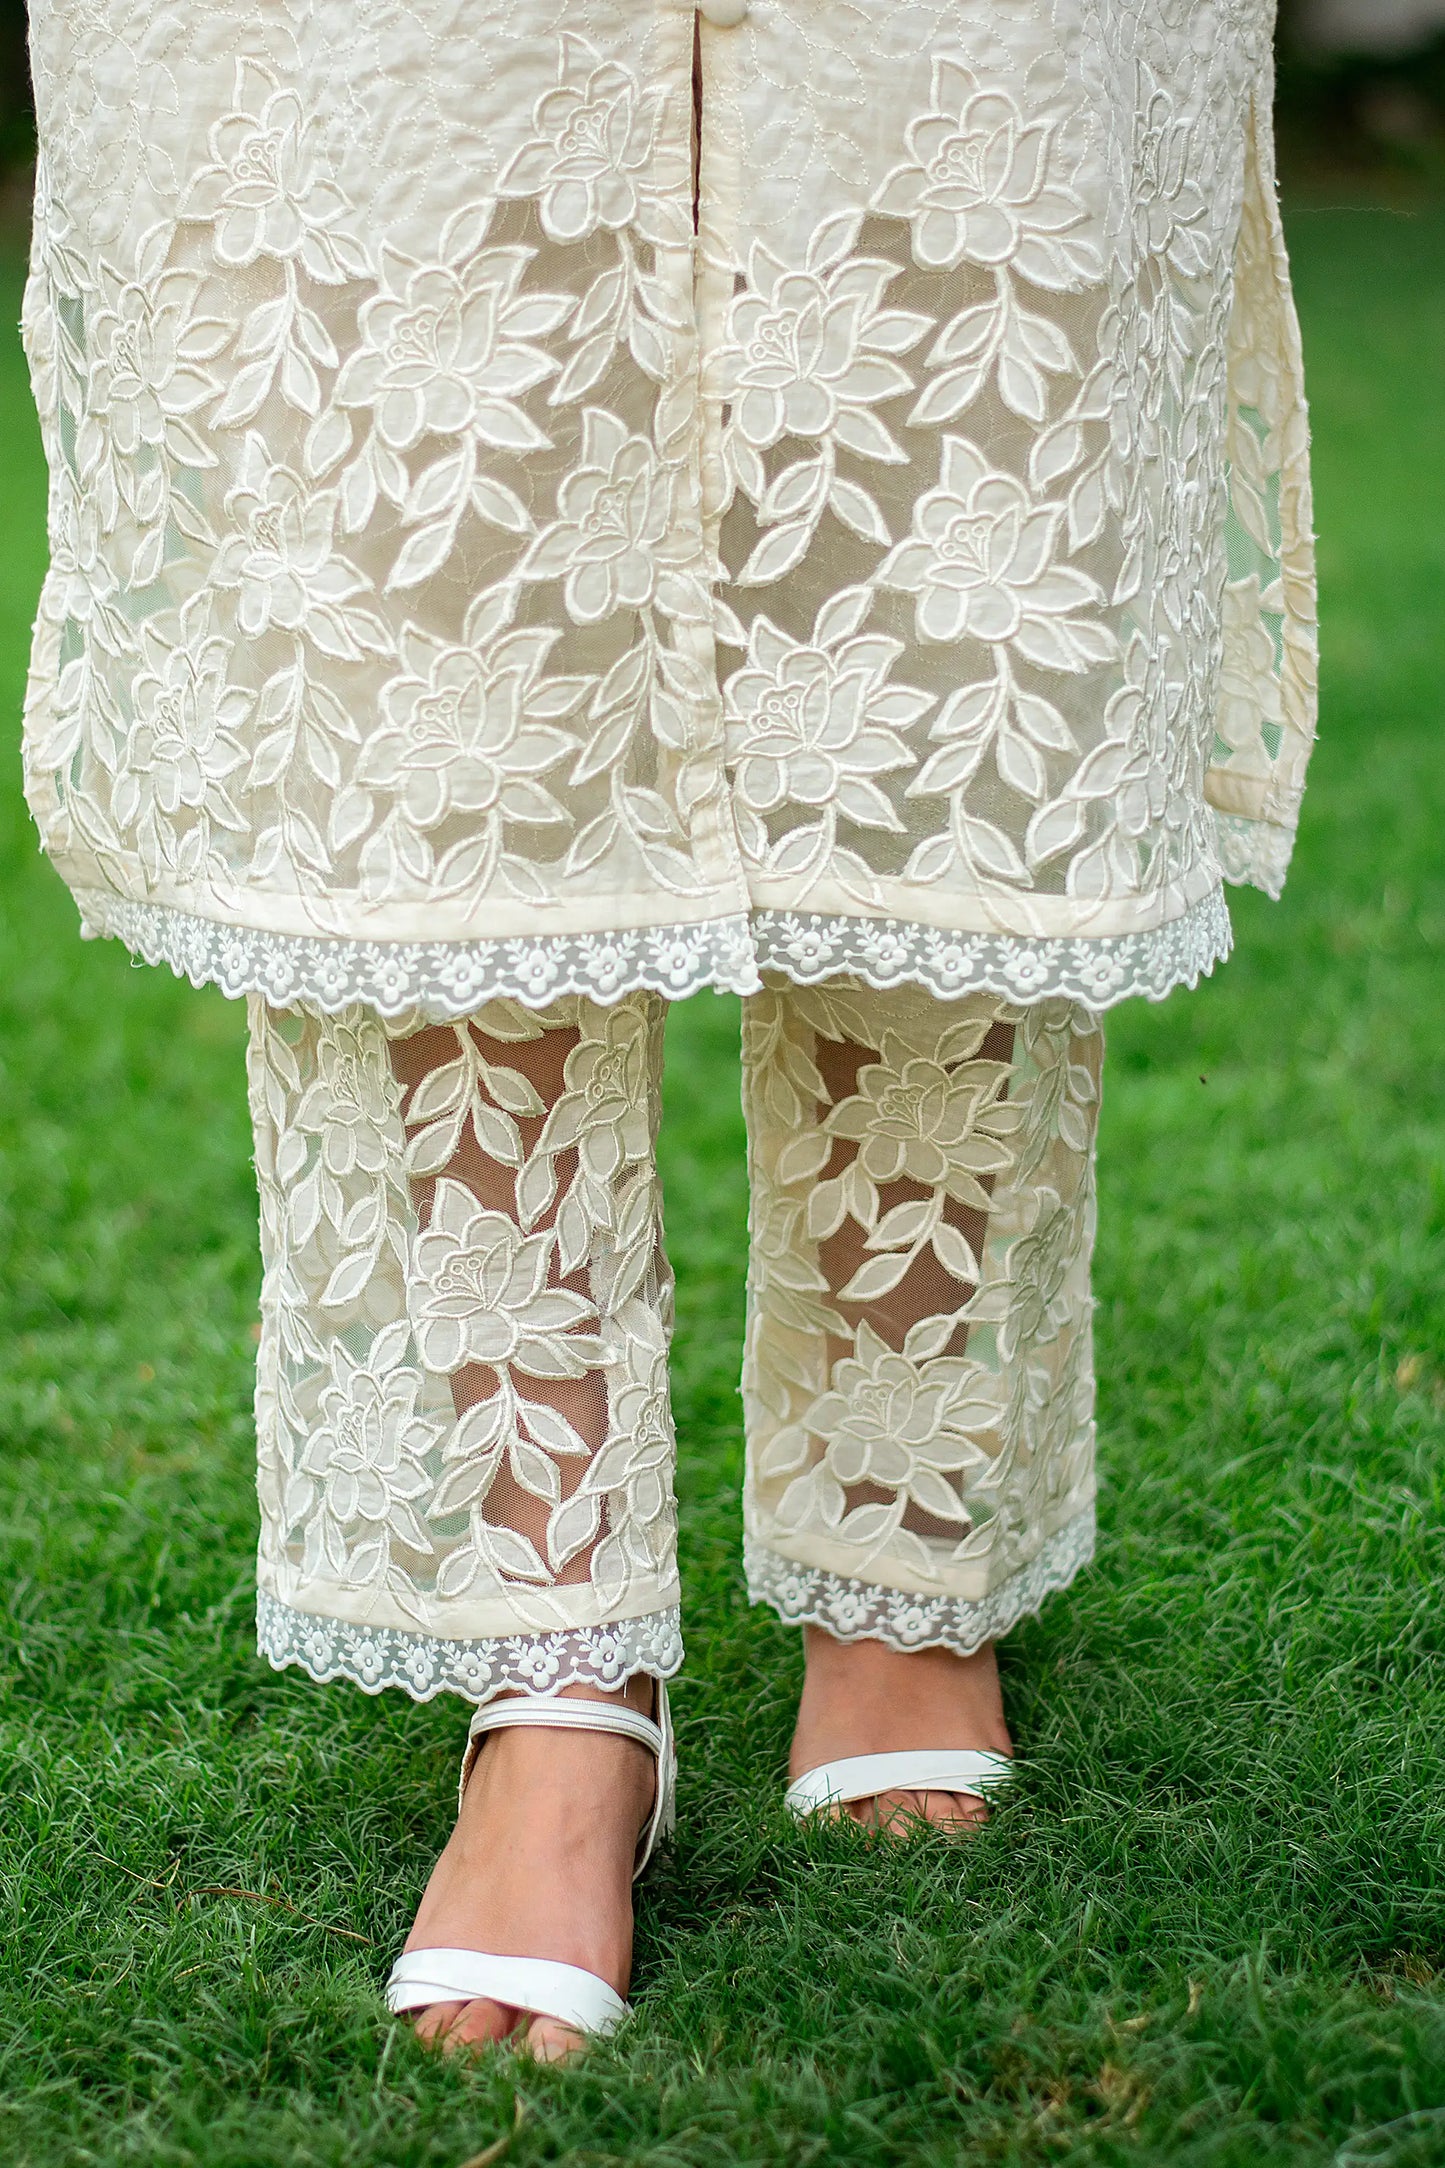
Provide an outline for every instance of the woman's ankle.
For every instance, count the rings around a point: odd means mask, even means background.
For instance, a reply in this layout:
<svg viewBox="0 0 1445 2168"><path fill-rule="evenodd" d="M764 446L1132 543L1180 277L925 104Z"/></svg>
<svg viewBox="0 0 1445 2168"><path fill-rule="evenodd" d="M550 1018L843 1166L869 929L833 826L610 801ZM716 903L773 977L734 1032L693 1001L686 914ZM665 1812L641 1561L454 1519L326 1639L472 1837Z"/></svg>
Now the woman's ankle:
<svg viewBox="0 0 1445 2168"><path fill-rule="evenodd" d="M823 1760L864 1753L954 1747L1010 1754L1012 1743L1004 1715L994 1647L988 1643L966 1658L938 1646L905 1652L871 1638L844 1642L811 1625L805 1629L806 1672L791 1763L794 1776Z"/></svg>

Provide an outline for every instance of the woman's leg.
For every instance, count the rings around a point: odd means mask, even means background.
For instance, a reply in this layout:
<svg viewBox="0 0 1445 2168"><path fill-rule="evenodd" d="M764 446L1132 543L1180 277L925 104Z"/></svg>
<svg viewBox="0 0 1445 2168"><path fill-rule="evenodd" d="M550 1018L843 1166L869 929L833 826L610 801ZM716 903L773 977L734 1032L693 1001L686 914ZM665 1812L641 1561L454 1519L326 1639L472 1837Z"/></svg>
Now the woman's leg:
<svg viewBox="0 0 1445 2168"><path fill-rule="evenodd" d="M654 1156L663 1005L637 995L608 1008L572 997L541 1013L496 1003L459 1026L391 1025L356 1011L336 1020L253 1008L251 1066L265 1261L260 1377L262 1646L273 1661L418 1694L624 1693L642 1707L680 1659L666 1362L672 1308ZM481 1757L455 1832L432 1876L408 1947L447 1945L559 1958L627 1984L632 1854L653 1781L643 1750L616 1738L521 1729L496 1734ZM510 2029L516 2014L479 2002L427 2012L421 2029L475 2041ZM566 2029L537 2021L529 2038L543 2052L569 2044Z"/></svg>
<svg viewBox="0 0 1445 2168"><path fill-rule="evenodd" d="M985 994L943 1004L912 988L883 993L845 984L769 991L746 1005L743 1086L749 1124L754 1213L745 1398L749 1436L746 1524L750 1591L808 1629L808 1675L793 1755L794 1774L840 1756L925 1746L1008 1750L992 1642L1075 1573L1092 1551L1094 1485L1089 1267L1094 1215L1092 1160L1103 1050L1096 1018L1063 1002L1022 1009ZM904 1807L939 1821L981 1818L979 1803L931 1793L857 1808L860 1818Z"/></svg>

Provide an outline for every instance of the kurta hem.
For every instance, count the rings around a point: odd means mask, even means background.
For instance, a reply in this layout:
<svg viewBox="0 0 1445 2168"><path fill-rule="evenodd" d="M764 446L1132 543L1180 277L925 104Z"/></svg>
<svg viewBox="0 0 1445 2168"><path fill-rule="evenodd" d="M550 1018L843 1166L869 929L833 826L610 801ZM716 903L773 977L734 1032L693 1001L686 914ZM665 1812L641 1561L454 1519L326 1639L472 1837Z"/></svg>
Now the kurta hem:
<svg viewBox="0 0 1445 2168"><path fill-rule="evenodd" d="M879 990L913 983L944 999L986 991L1022 1003L1065 998L1099 1011L1138 995L1158 1002L1179 985L1195 986L1232 948L1231 924L1222 888L1217 887L1181 916L1153 930L1106 937L956 933L912 922L765 910L686 925L543 937L402 944L295 935L224 925L172 908L85 889L77 894L85 935L118 937L145 963L164 964L196 985L213 984L229 997L258 994L277 1007L301 1007L332 1015L360 1002L389 1018L416 1013L439 1020L459 1019L500 997L539 1009L571 993L609 1004L642 989L678 1000L704 988L747 995L760 989L763 972L802 985L844 976Z"/></svg>

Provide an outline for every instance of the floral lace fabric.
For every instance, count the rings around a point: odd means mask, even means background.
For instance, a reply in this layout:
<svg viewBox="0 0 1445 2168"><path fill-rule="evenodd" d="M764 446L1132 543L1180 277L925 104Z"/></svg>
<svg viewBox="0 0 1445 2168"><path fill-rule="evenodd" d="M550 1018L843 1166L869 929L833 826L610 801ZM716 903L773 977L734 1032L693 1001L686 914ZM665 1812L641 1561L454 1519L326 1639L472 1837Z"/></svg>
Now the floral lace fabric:
<svg viewBox="0 0 1445 2168"><path fill-rule="evenodd" d="M844 984L769 992L745 1006L743 1081L750 1136L751 1236L744 1398L749 1442L744 1514L756 1592L777 1598L780 1559L866 1589L932 1601L932 1638L957 1647L1000 1589L1017 1583L1049 1545L1091 1512L1094 1493L1090 1263L1094 1225L1093 1157L1103 1038L1091 1014L1057 1001L1020 1008L980 995L946 1006L911 988L883 996ZM883 1609L831 1603L831 1628L900 1638Z"/></svg>
<svg viewBox="0 0 1445 2168"><path fill-rule="evenodd" d="M1107 1003L1198 975L1227 945L1220 880L1282 881L1313 727L1313 599L1305 407L1270 161L1270 0L755 0L737 28L715 29L678 0L495 0L483 36L431 0L330 0L300 13L216 0L201 38L176 0L36 0L31 21L42 158L24 328L51 471L51 564L36 628L25 753L31 806L89 926L268 1000L464 1015L487 1000L756 987L760 970L814 977L790 928L825 928L829 971L930 986Z"/></svg>
<svg viewBox="0 0 1445 2168"><path fill-rule="evenodd" d="M262 1651L320 1677L472 1697L670 1673L681 1659L667 1359L672 1309L654 1154L664 1003L636 992L606 1006L572 995L543 1010L496 1002L457 1023L251 1008L251 1080L264 1264L258 1410ZM1000 1632L1083 1562L1093 1494L1088 1269L1101 1035L1090 1013L1060 1002L1021 1006L976 994L944 1007L911 987L880 994L845 981L809 991L778 984L745 1003L744 1084L754 1188L746 1390L749 1581L787 1617L820 1616L834 1631L961 1647L986 1619Z"/></svg>

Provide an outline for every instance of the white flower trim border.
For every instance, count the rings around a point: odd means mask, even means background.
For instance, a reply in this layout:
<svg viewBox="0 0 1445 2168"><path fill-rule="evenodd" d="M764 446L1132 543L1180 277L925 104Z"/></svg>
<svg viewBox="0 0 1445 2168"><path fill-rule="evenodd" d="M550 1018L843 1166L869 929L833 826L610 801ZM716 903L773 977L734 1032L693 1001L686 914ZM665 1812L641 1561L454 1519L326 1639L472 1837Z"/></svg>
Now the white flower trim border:
<svg viewBox="0 0 1445 2168"><path fill-rule="evenodd" d="M1233 935L1222 887L1171 923L1152 931L1105 938L952 934L910 922L772 911L632 932L422 944L372 943L233 928L177 910L94 891L79 892L84 934L117 937L140 959L234 998L257 993L277 1008L304 1007L332 1015L360 1003L389 1018L417 1011L441 1022L463 1018L497 997L540 1008L573 993L607 1004L640 989L678 1000L706 987L743 994L759 991L763 970L804 985L847 975L878 991L913 983L944 999L982 991L1024 1004L1062 997L1098 1012L1134 996L1160 1001L1179 984L1192 987L1230 953Z"/></svg>
<svg viewBox="0 0 1445 2168"><path fill-rule="evenodd" d="M639 1672L666 1680L679 1670L683 1654L678 1607L607 1625L489 1639L445 1639L395 1628L365 1626L301 1611L260 1590L257 1602L257 1649L276 1671L297 1666L319 1684L345 1680L372 1694L397 1686L420 1702L449 1691L479 1705L503 1693L548 1694L578 1683L616 1692Z"/></svg>
<svg viewBox="0 0 1445 2168"><path fill-rule="evenodd" d="M1222 889L1217 889L1177 920L1150 932L1103 938L954 934L907 922L775 912L758 912L751 923L758 967L804 984L847 975L878 991L913 983L944 999L982 991L1024 1004L1062 997L1097 1012L1134 996L1159 1001L1180 984L1192 987L1230 953L1233 932Z"/></svg>
<svg viewBox="0 0 1445 2168"><path fill-rule="evenodd" d="M1293 827L1226 814L1213 808L1216 840L1225 879L1233 884L1253 886L1263 891L1272 900L1280 899L1296 839Z"/></svg>
<svg viewBox="0 0 1445 2168"><path fill-rule="evenodd" d="M638 1673L669 1679L682 1667L683 1648L678 1607L607 1625L488 1639L451 1639L327 1618L286 1604L263 1590L257 1598L257 1649L275 1670L298 1667L320 1685L343 1679L372 1695L396 1686L420 1702L449 1691L477 1705L504 1693L547 1694L578 1683L616 1692ZM744 1562L750 1602L769 1605L786 1624L817 1624L842 1641L873 1637L898 1650L941 1645L964 1657L1003 1635L1069 1584L1095 1553L1095 1513L1092 1505L1047 1541L1030 1563L982 1601L914 1594L799 1565L754 1542L745 1543Z"/></svg>
<svg viewBox="0 0 1445 2168"><path fill-rule="evenodd" d="M841 1641L876 1639L899 1651L940 1645L963 1657L1008 1633L1023 1617L1036 1614L1049 1596L1065 1588L1094 1555L1097 1516L1092 1505L1053 1536L1026 1566L981 1601L970 1601L944 1595L922 1595L863 1582L790 1561L754 1542L745 1543L744 1560L750 1602L771 1606L785 1623L817 1625Z"/></svg>
<svg viewBox="0 0 1445 2168"><path fill-rule="evenodd" d="M302 1007L333 1015L360 1003L389 1018L420 1010L439 1021L465 1018L493 999L508 998L538 1009L574 993L607 1005L643 988L676 999L708 986L739 993L757 992L759 983L746 916L617 933L425 943L390 943L286 934L224 925L177 910L89 890L76 892L85 936L115 936L146 963L164 964L197 987L212 983L230 998L256 993L276 1008Z"/></svg>

